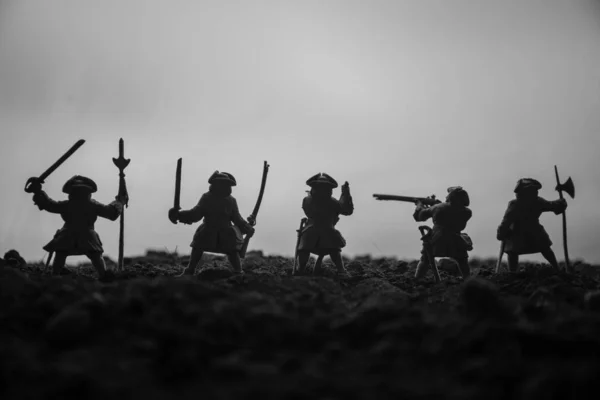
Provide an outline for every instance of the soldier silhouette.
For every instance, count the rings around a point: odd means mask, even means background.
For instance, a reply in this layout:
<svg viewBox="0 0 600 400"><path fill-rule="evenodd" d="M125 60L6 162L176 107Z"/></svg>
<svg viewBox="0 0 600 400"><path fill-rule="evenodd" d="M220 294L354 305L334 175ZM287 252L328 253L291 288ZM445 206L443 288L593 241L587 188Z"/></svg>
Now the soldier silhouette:
<svg viewBox="0 0 600 400"><path fill-rule="evenodd" d="M504 242L504 252L507 253L509 271L517 272L519 255L539 253L555 268L559 268L556 257L551 248L552 242L549 236L538 220L543 212L553 212L557 215L563 213L567 207L567 202L563 199L548 201L538 195L539 191L542 187L539 181L529 178L523 178L518 180L514 191L516 199L511 200L497 231L497 239Z"/></svg>
<svg viewBox="0 0 600 400"><path fill-rule="evenodd" d="M306 267L311 253L321 256L329 255L336 267L339 274L347 275L341 255L341 250L347 243L339 231L335 227L340 215L352 216L354 208L348 182L344 183L341 188L342 192L339 200L332 197L332 190L338 187L338 183L326 173L318 173L307 180L306 184L311 187L310 194L303 199L302 207L307 218L307 222L301 233L297 251L298 255L298 269L294 271L294 275L303 275L306 271ZM315 270L314 274L318 274L321 270Z"/></svg>
<svg viewBox="0 0 600 400"><path fill-rule="evenodd" d="M470 201L468 194L462 187L448 187L448 194L445 202L428 207L419 202L412 217L417 221L425 221L431 217L433 221L430 244L432 257L446 257L454 259L457 263L463 278L470 276L470 268L468 262L468 252L473 248L471 238L465 233L461 233L465 228L472 215L472 211L468 208ZM418 281L423 278L431 266L428 261L427 250L424 246L421 258L417 266L415 277Z"/></svg>
<svg viewBox="0 0 600 400"><path fill-rule="evenodd" d="M114 274L111 270L107 271L103 257L103 249L101 240L94 228L94 224L98 217L105 218L114 221L118 219L128 198L126 192L118 194L113 202L107 205L102 204L91 198L97 190L97 184L91 179L77 174L67 181L61 190L69 196L67 201L55 201L48 196L46 192L42 190L41 184L37 181L32 184L33 200L40 210L45 210L51 213L60 214L65 223L63 227L57 231L53 239L48 244L44 246L44 250L55 254L53 265L53 275L61 274L68 256L77 255L85 255L89 258L99 275L99 280L108 281L114 279Z"/></svg>
<svg viewBox="0 0 600 400"><path fill-rule="evenodd" d="M243 273L239 254L244 242L242 234L253 235L255 230L248 222L241 217L236 200L232 195L232 187L237 185L234 176L226 172L215 171L208 180L209 185L209 191L203 194L195 207L189 210L179 210L173 207L169 211L169 219L174 223L179 221L185 224L190 224L204 220L196 231L191 244L192 252L188 266L181 275L193 275L196 267L199 263L204 252L225 254L234 270L238 273Z"/></svg>

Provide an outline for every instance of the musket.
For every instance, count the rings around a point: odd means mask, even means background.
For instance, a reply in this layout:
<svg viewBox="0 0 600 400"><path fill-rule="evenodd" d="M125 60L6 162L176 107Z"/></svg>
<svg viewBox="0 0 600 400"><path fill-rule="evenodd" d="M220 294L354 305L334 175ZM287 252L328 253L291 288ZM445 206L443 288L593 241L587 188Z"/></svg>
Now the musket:
<svg viewBox="0 0 600 400"><path fill-rule="evenodd" d="M571 198L574 198L575 192L573 182L569 176L568 180L563 184L560 183L557 167L556 164L554 167L557 184L556 189L559 193L559 197L562 201L563 197L562 191L568 192ZM567 241L566 213L566 211L563 211L562 216L563 243L565 259L565 263L566 271L571 271L568 252Z"/></svg>
<svg viewBox="0 0 600 400"><path fill-rule="evenodd" d="M86 140L80 139L62 156L53 164L45 171L38 177L32 177L27 180L24 190L28 193L33 193L36 186L38 187L45 182L45 179L52 173L65 161L77 150L85 143Z"/></svg>
<svg viewBox="0 0 600 400"><path fill-rule="evenodd" d="M305 217L300 220L300 225L297 231L297 240L295 250L293 266L292 273L295 273L297 269L298 265L297 266L298 260L298 250L300 243L301 238L303 229L304 228L306 224L308 219Z"/></svg>
<svg viewBox="0 0 600 400"><path fill-rule="evenodd" d="M428 197L415 197L395 195L381 194L373 194L373 197L377 200L387 200L407 202L414 203L414 204L421 203L430 206L441 203L441 201L437 199L435 195L432 195Z"/></svg>
<svg viewBox="0 0 600 400"><path fill-rule="evenodd" d="M123 209L120 216L119 250L118 263L117 269L121 271L123 270L124 250L124 219L125 207L128 207L128 202L129 200L126 186L124 170L130 163L130 159L126 159L124 156L124 142L122 138L119 141L119 157L112 159L114 164L119 170L119 186L118 199L124 200Z"/></svg>
<svg viewBox="0 0 600 400"><path fill-rule="evenodd" d="M254 227L256 224L256 219L262 200L266 184L267 176L269 168L269 164L264 160L262 179L258 198L254 208L247 220L250 225ZM239 252L240 258L244 258L247 251L248 246L251 236L246 235L243 245Z"/></svg>

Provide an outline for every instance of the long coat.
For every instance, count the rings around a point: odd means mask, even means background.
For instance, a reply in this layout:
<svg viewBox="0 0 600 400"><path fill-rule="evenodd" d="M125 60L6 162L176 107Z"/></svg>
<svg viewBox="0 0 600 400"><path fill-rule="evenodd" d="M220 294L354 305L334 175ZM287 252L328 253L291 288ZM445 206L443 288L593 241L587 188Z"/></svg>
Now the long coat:
<svg viewBox="0 0 600 400"><path fill-rule="evenodd" d="M468 258L468 251L472 249L472 243L468 235L461 233L466 227L467 223L472 216L472 212L468 207L454 205L444 202L432 206L428 208L422 208L418 207L413 214L414 221L425 221L431 217L433 221L431 244L434 257L450 257L459 260Z"/></svg>
<svg viewBox="0 0 600 400"><path fill-rule="evenodd" d="M202 251L215 253L226 254L232 253L240 250L244 242L242 233L246 234L251 231L251 226L241 217L236 200L233 196L222 197L208 192L203 194L198 203L193 209L180 211L178 219L183 223L190 224L204 220L196 231L190 246Z"/></svg>
<svg viewBox="0 0 600 400"><path fill-rule="evenodd" d="M339 251L346 246L346 241L341 234L335 227L336 224L339 220L339 215L352 215L354 209L352 198L349 194L343 193L339 200L330 197L320 201L309 195L304 198L302 203L302 207L307 218L307 223L301 234L298 250L308 251L315 254L327 254L333 251Z"/></svg>
<svg viewBox="0 0 600 400"><path fill-rule="evenodd" d="M557 214L563 213L566 207L560 200L548 201L541 197L537 197L533 202L526 202L516 199L510 201L504 216L497 230L497 240L504 240L504 250L506 253L527 254L538 253L549 248L552 244L550 237L538 220L543 212L553 212Z"/></svg>
<svg viewBox="0 0 600 400"><path fill-rule="evenodd" d="M63 252L69 255L87 255L91 253L103 252L102 242L94 227L95 221L100 217L115 221L122 214L123 204L118 201L114 201L107 205L102 204L93 199L56 201L50 198L43 190L42 191L34 195L33 200L40 210L45 210L51 213L60 214L65 223L62 228L57 231L53 239L42 248L49 252Z"/></svg>

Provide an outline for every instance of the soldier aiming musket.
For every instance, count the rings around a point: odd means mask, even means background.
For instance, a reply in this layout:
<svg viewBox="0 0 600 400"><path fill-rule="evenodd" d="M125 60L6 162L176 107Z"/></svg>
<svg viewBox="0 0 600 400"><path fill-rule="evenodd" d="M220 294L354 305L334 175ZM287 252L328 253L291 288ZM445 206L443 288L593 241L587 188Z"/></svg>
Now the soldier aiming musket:
<svg viewBox="0 0 600 400"><path fill-rule="evenodd" d="M422 255L416 270L415 277L418 281L423 278L431 267L437 282L439 278L435 261L435 257L446 257L454 259L457 263L464 279L470 275L468 262L468 251L472 250L472 242L469 236L462 231L473 214L468 207L470 203L468 193L460 187L449 187L445 203L437 200L434 195L427 197L416 197L376 194L372 195L379 200L390 200L412 202L417 206L413 215L414 220L420 222L433 218L433 229L423 226L419 227L423 235L423 244Z"/></svg>

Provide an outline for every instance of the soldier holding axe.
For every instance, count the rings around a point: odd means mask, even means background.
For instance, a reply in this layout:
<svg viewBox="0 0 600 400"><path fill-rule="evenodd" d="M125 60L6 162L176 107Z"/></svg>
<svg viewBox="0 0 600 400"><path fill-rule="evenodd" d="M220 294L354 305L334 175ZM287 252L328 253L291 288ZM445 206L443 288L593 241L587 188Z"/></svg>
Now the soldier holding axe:
<svg viewBox="0 0 600 400"><path fill-rule="evenodd" d="M254 228L241 217L236 200L232 195L232 187L238 184L231 173L215 171L208 180L210 190L202 195L197 205L189 210L181 210L179 202L180 196L181 166L181 158L177 165L175 198L174 207L169 210L168 216L170 221L175 224L179 222L190 224L204 220L202 224L198 227L191 243L192 251L188 266L181 275L193 275L196 267L200 262L204 252L217 253L226 255L235 272L243 274L239 251L244 247L244 240L242 233L250 236L254 235Z"/></svg>
<svg viewBox="0 0 600 400"><path fill-rule="evenodd" d="M339 185L332 177L324 173L318 173L307 180L306 184L311 187L310 194L303 199L302 207L306 216L306 224L300 228L298 244L296 251L298 263L294 262L293 275L300 275L305 274L308 261L311 253L319 255L319 260L313 273L319 275L322 258L328 254L336 266L338 274L347 275L341 255L341 250L347 243L339 231L335 227L340 215L352 215L354 208L348 182L342 185L342 193L339 200L332 197L332 190Z"/></svg>
<svg viewBox="0 0 600 400"><path fill-rule="evenodd" d="M64 267L67 257L73 255L86 255L98 272L100 281L108 281L114 278L113 271L107 271L102 255L103 251L102 243L94 228L94 224L98 217L102 217L114 221L118 218L128 200L126 191L120 190L114 201L107 205L102 204L91 198L97 190L97 184L89 178L79 175L75 175L64 184L62 191L68 195L68 200L62 201L56 201L50 198L41 188L45 178L77 150L85 142L81 139L61 158L39 177L29 178L24 191L33 194L33 200L40 210L45 210L51 213L60 214L65 223L62 228L57 231L54 237L44 248L48 252L56 254L53 265L53 274L58 275Z"/></svg>
<svg viewBox="0 0 600 400"><path fill-rule="evenodd" d="M543 187L539 181L529 178L518 179L514 192L517 199L511 200L497 231L497 239L501 241L501 249L496 271L498 272L503 253L507 253L508 259L508 267L510 272L517 272L519 255L539 253L558 271L559 268L556 256L551 248L552 242L548 234L538 220L543 212L553 212L557 215L565 212L567 205L566 201L562 198L553 201L549 201L539 196L539 190ZM566 184L557 186L557 190L566 192L574 198L574 188L570 177Z"/></svg>

